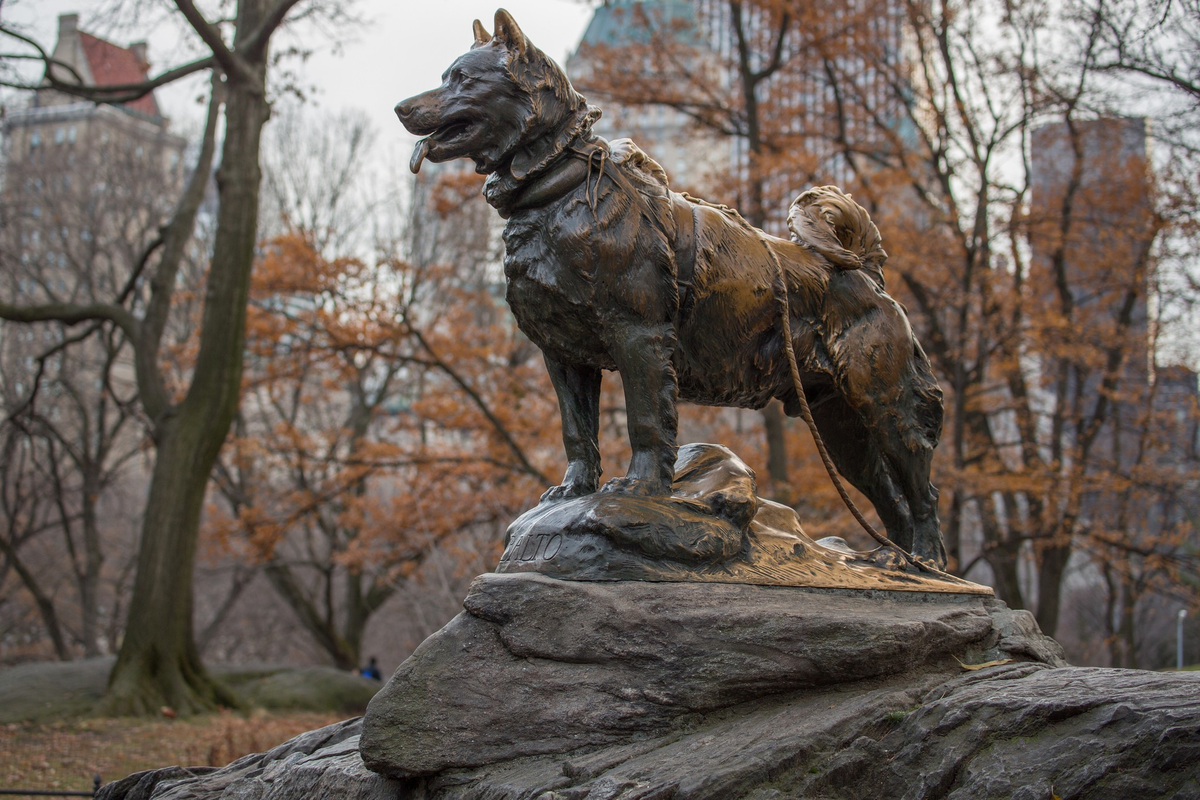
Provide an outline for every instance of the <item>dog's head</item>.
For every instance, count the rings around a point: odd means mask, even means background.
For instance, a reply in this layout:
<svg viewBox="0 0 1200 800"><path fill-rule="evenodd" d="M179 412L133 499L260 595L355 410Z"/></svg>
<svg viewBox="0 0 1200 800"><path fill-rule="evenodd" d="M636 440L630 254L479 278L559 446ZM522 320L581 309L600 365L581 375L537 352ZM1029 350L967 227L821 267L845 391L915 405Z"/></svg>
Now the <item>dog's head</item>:
<svg viewBox="0 0 1200 800"><path fill-rule="evenodd" d="M477 172L489 174L507 166L518 178L533 165L537 153L536 142L564 125L577 112L587 107L586 100L574 90L565 74L527 39L509 13L501 9L495 13L494 34L490 36L478 20L474 21L474 43L469 51L455 60L442 77L441 86L398 103L395 111L408 132L425 137L418 142L409 166L416 173L425 157L436 163L469 156L475 162Z"/></svg>

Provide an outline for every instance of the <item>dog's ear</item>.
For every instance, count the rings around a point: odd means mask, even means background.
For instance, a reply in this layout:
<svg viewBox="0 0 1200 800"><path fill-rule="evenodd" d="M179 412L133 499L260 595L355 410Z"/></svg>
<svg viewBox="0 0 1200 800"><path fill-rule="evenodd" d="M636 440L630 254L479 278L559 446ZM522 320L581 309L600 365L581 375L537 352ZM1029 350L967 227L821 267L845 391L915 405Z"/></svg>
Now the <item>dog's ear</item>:
<svg viewBox="0 0 1200 800"><path fill-rule="evenodd" d="M473 23L474 43L470 49L474 49L486 45L492 38L477 18Z"/></svg>
<svg viewBox="0 0 1200 800"><path fill-rule="evenodd" d="M495 40L504 45L524 61L527 57L529 42L511 15L505 9L498 9L495 14L494 22Z"/></svg>

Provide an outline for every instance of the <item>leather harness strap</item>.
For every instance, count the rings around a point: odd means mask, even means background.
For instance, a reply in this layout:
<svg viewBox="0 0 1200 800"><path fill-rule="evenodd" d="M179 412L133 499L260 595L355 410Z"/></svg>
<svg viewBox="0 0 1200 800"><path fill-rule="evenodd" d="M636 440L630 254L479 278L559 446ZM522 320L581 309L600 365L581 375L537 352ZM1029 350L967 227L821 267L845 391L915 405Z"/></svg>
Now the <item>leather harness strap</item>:
<svg viewBox="0 0 1200 800"><path fill-rule="evenodd" d="M595 160L592 156L605 148L571 146L565 153L570 157L562 159L551 169L536 178L519 193L505 212L505 217L516 211L543 206L564 196L589 179ZM685 195L670 191L669 195L674 225L673 245L678 289L678 307L682 312L692 298L696 261L697 202ZM616 165L606 158L600 160L599 172L606 174L626 192L634 202L648 212L639 193L616 169Z"/></svg>
<svg viewBox="0 0 1200 800"><path fill-rule="evenodd" d="M674 249L676 268L676 281L678 288L678 307L681 313L685 310L693 295L696 260L696 234L697 220L696 205L683 195L672 192L670 196L675 225Z"/></svg>

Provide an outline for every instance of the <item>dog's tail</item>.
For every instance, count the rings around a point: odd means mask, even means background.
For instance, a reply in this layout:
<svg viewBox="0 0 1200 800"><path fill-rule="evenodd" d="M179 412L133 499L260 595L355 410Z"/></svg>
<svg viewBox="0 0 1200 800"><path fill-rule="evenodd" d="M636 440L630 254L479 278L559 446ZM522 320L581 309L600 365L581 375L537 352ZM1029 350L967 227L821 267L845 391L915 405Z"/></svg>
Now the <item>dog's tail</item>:
<svg viewBox="0 0 1200 800"><path fill-rule="evenodd" d="M840 269L848 270L871 266L881 270L887 255L883 248L881 235L865 209L835 186L819 186L803 192L791 204L788 217L788 226L792 233L792 240L816 252Z"/></svg>

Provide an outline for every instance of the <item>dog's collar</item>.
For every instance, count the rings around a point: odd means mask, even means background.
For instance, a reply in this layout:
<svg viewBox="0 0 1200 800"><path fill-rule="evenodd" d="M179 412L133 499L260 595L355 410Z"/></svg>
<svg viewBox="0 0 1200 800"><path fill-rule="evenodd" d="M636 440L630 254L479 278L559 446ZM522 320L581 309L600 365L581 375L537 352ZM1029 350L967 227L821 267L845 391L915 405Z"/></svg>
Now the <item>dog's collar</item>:
<svg viewBox="0 0 1200 800"><path fill-rule="evenodd" d="M565 157L578 142L592 140L591 128L602 112L591 105L575 114L570 124L563 127L556 136L549 140L534 164L519 175L514 175L511 164L489 176L482 191L486 199L505 219L516 210L544 205L564 195L580 183L586 175L586 166L574 159Z"/></svg>
<svg viewBox="0 0 1200 800"><path fill-rule="evenodd" d="M519 210L544 206L568 194L587 178L589 170L586 162L575 158L564 157L559 159L544 172L532 181L521 186L502 215L506 217Z"/></svg>

